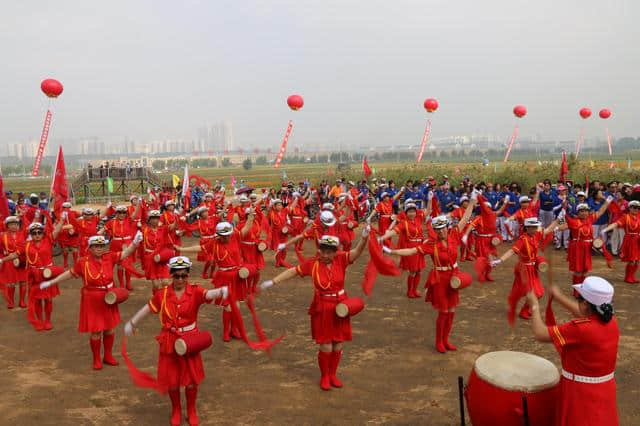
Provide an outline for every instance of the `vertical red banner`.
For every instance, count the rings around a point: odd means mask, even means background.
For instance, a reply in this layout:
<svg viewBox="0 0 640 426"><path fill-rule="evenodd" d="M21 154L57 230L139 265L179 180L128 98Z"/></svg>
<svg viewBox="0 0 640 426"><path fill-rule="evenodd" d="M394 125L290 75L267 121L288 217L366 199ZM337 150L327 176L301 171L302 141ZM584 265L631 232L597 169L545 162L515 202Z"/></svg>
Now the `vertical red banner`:
<svg viewBox="0 0 640 426"><path fill-rule="evenodd" d="M518 125L516 122L516 124L513 131L511 139L509 143L507 151L504 158L503 162L507 162L508 160L515 141L518 133Z"/></svg>
<svg viewBox="0 0 640 426"><path fill-rule="evenodd" d="M576 144L576 156L575 154L576 159L578 158L580 151L582 145L584 140L584 129L581 128L580 131L579 137Z"/></svg>
<svg viewBox="0 0 640 426"><path fill-rule="evenodd" d="M34 165L32 172L32 176L36 177L39 173L39 170L42 159L48 138L49 131L51 123L52 115L51 111L48 109L46 114L43 128L39 145Z"/></svg>
<svg viewBox="0 0 640 426"><path fill-rule="evenodd" d="M418 163L421 162L428 140L430 133L431 122L428 118L424 134L422 140L420 149L417 160Z"/></svg>
<svg viewBox="0 0 640 426"><path fill-rule="evenodd" d="M275 168L279 168L283 158L286 151L286 147L292 130L293 124L294 123L290 120L283 139L280 150L277 156L275 163Z"/></svg>

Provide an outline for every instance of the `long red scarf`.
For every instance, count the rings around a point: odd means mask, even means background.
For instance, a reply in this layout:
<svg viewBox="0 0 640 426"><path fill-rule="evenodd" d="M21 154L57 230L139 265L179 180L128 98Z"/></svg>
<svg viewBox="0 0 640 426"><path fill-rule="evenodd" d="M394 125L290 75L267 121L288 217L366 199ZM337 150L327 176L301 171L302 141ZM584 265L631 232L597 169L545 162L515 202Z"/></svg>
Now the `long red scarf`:
<svg viewBox="0 0 640 426"><path fill-rule="evenodd" d="M378 273L387 276L397 276L401 274L401 270L397 267L391 258L383 255L382 248L378 242L376 237L376 233L372 228L368 243L370 259L365 270L365 272L362 283L362 288L365 294L369 296L371 295Z"/></svg>

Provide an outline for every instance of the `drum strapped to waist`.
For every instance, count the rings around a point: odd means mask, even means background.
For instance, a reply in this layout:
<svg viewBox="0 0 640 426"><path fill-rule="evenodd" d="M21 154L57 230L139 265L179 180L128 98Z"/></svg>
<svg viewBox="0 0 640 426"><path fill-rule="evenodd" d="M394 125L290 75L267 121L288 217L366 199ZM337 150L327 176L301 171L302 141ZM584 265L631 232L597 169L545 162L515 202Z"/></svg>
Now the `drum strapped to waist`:
<svg viewBox="0 0 640 426"><path fill-rule="evenodd" d="M286 234L287 234L289 230L288 231L288 227L284 226L283 228L282 226L281 233Z"/></svg>
<svg viewBox="0 0 640 426"><path fill-rule="evenodd" d="M258 243L257 247L258 251L262 252L266 250L267 248L267 244L264 242L262 241Z"/></svg>
<svg viewBox="0 0 640 426"><path fill-rule="evenodd" d="M549 268L549 265L546 259L547 258L541 257L543 256L538 256L535 263L537 269L541 272L547 272Z"/></svg>
<svg viewBox="0 0 640 426"><path fill-rule="evenodd" d="M107 291L104 297L104 300L107 305L116 305L122 303L128 299L129 295L129 291L125 288L112 288L108 291ZM113 287L113 283L111 283L110 286Z"/></svg>
<svg viewBox="0 0 640 426"><path fill-rule="evenodd" d="M495 247L497 247L502 241L501 237L494 235L491 239L491 245Z"/></svg>
<svg viewBox="0 0 640 426"><path fill-rule="evenodd" d="M348 229L353 229L355 226L353 222L348 222L347 225Z"/></svg>
<svg viewBox="0 0 640 426"><path fill-rule="evenodd" d="M52 277L53 273L50 267L45 267L43 268L42 269L42 276L46 279L48 279Z"/></svg>
<svg viewBox="0 0 640 426"><path fill-rule="evenodd" d="M241 279L245 279L249 277L250 273L249 269L245 267L241 267L238 271L238 275Z"/></svg>
<svg viewBox="0 0 640 426"><path fill-rule="evenodd" d="M603 248L604 242L601 238L597 238L592 241L592 246L597 249ZM589 242L591 242L590 240Z"/></svg>
<svg viewBox="0 0 640 426"><path fill-rule="evenodd" d="M24 262L20 260L19 256L18 258L13 259L12 264L13 262L14 267L18 268L20 267L24 267Z"/></svg>
<svg viewBox="0 0 640 426"><path fill-rule="evenodd" d="M468 274L457 271L452 274L450 281L450 287L454 289L459 290L463 289L471 285L472 281L472 275Z"/></svg>
<svg viewBox="0 0 640 426"><path fill-rule="evenodd" d="M555 408L559 395L559 384L560 376L556 367L548 360L531 354L509 351L498 351L484 354L477 358L465 389L465 398L467 402L469 415L473 425L519 426L523 424L522 398L526 397L529 417L529 425L554 425Z"/></svg>
<svg viewBox="0 0 640 426"><path fill-rule="evenodd" d="M186 333L181 335L174 343L174 350L178 355L185 356L194 355L210 347L213 341L211 334L207 331L196 331L196 322L186 327L176 330L180 333ZM190 328L190 330L186 329Z"/></svg>
<svg viewBox="0 0 640 426"><path fill-rule="evenodd" d="M348 316L354 316L363 310L365 306L363 298L356 297L352 297L344 300L337 304L335 308L336 315L341 318L344 318Z"/></svg>
<svg viewBox="0 0 640 426"><path fill-rule="evenodd" d="M159 252L155 254L153 258L154 262L159 263L166 263L173 257L174 253L173 249L168 248L164 248L159 251Z"/></svg>

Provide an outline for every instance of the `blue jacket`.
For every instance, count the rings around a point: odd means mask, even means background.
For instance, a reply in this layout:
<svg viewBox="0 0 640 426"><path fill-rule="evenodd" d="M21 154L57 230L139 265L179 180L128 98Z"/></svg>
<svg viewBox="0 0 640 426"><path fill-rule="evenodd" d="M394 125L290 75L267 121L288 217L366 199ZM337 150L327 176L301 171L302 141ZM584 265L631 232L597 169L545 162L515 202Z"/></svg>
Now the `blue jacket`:
<svg viewBox="0 0 640 426"><path fill-rule="evenodd" d="M596 212L601 208L604 203L606 203L606 199L603 198L600 202L596 202L593 198L589 197L588 200L588 204L592 212ZM596 222L593 223L596 225L604 225L608 224L609 218L609 214L607 210Z"/></svg>

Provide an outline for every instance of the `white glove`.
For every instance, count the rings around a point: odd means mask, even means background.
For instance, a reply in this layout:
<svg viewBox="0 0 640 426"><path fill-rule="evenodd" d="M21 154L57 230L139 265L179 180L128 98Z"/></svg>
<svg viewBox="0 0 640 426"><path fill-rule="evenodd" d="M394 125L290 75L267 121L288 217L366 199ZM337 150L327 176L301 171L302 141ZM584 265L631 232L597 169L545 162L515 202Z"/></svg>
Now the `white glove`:
<svg viewBox="0 0 640 426"><path fill-rule="evenodd" d="M429 191L427 195L428 200L431 200L433 198L434 194L434 192L433 191Z"/></svg>
<svg viewBox="0 0 640 426"><path fill-rule="evenodd" d="M382 249L384 253L391 254L392 250L388 247L386 246L382 246Z"/></svg>
<svg viewBox="0 0 640 426"><path fill-rule="evenodd" d="M611 195L610 195L606 198L606 202L609 203L611 203L614 199L615 198Z"/></svg>
<svg viewBox="0 0 640 426"><path fill-rule="evenodd" d="M151 188L147 188L147 193L150 194L151 194L152 191Z"/></svg>
<svg viewBox="0 0 640 426"><path fill-rule="evenodd" d="M501 259L491 260L490 265L493 269L494 268L502 263L502 261Z"/></svg>
<svg viewBox="0 0 640 426"><path fill-rule="evenodd" d="M406 189L403 185L400 190L400 192L405 192Z"/></svg>
<svg viewBox="0 0 640 426"><path fill-rule="evenodd" d="M473 200L477 200L478 195L478 191L475 189L474 189L471 194L471 195L470 199Z"/></svg>
<svg viewBox="0 0 640 426"><path fill-rule="evenodd" d="M107 209L111 207L112 207L112 202L110 201L108 201L107 206L106 204Z"/></svg>
<svg viewBox="0 0 640 426"><path fill-rule="evenodd" d="M141 231L137 231L137 232L134 237L133 242L134 245L138 245L143 239L143 233L142 235Z"/></svg>
<svg viewBox="0 0 640 426"><path fill-rule="evenodd" d="M467 236L466 234L462 236L461 240L464 245L467 245L468 238L468 234Z"/></svg>
<svg viewBox="0 0 640 426"><path fill-rule="evenodd" d="M366 238L367 237L369 236L371 230L371 226L368 224L369 225L365 226L362 232L362 237Z"/></svg>
<svg viewBox="0 0 640 426"><path fill-rule="evenodd" d="M228 286L224 286L220 288L222 299L225 300L228 298L229 293Z"/></svg>
<svg viewBox="0 0 640 426"><path fill-rule="evenodd" d="M39 210L35 210L34 214L34 218L36 218L36 219L40 217L40 212Z"/></svg>
<svg viewBox="0 0 640 426"><path fill-rule="evenodd" d="M52 285L52 281L43 281L39 286L40 290L44 290L48 288Z"/></svg>
<svg viewBox="0 0 640 426"><path fill-rule="evenodd" d="M566 215L566 212L563 208L558 215L557 218L558 221L563 221Z"/></svg>
<svg viewBox="0 0 640 426"><path fill-rule="evenodd" d="M68 216L68 212L67 211L63 211L61 214L61 218L62 220L66 220Z"/></svg>
<svg viewBox="0 0 640 426"><path fill-rule="evenodd" d="M291 225L291 221L289 217L287 217L286 221L288 225Z"/></svg>
<svg viewBox="0 0 640 426"><path fill-rule="evenodd" d="M507 195L505 195L504 199L504 203L508 203L510 201L510 197L507 193Z"/></svg>
<svg viewBox="0 0 640 426"><path fill-rule="evenodd" d="M130 337L134 334L134 328L132 323L130 322L132 321L128 321L124 326L124 332L125 336Z"/></svg>
<svg viewBox="0 0 640 426"><path fill-rule="evenodd" d="M279 243L277 247L277 251L280 251L285 250L286 246L285 243Z"/></svg>
<svg viewBox="0 0 640 426"><path fill-rule="evenodd" d="M265 290L268 288L273 286L274 284L272 280L269 280L265 281L260 284L260 288L261 290Z"/></svg>

